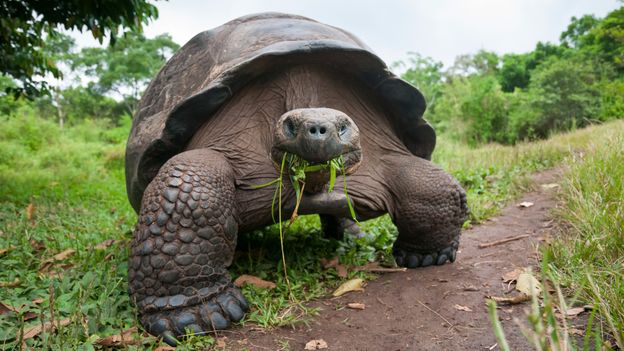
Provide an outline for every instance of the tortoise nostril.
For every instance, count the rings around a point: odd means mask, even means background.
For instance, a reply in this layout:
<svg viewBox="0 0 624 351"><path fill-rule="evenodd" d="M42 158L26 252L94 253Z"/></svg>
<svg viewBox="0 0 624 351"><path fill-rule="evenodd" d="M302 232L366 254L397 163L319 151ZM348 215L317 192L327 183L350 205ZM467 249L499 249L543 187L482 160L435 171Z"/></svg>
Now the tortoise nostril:
<svg viewBox="0 0 624 351"><path fill-rule="evenodd" d="M310 131L310 134L316 134L317 132L317 131L316 127L311 127L309 131Z"/></svg>
<svg viewBox="0 0 624 351"><path fill-rule="evenodd" d="M320 134L325 134L326 130L326 128L325 127L321 127L320 130Z"/></svg>
<svg viewBox="0 0 624 351"><path fill-rule="evenodd" d="M346 132L347 128L347 126L346 125L342 125L339 130L340 135L342 135Z"/></svg>

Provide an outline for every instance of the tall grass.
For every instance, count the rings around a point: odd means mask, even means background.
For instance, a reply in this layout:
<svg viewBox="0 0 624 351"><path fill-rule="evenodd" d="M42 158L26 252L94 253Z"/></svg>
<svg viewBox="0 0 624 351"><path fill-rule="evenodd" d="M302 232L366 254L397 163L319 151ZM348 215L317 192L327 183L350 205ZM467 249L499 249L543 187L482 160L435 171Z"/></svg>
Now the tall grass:
<svg viewBox="0 0 624 351"><path fill-rule="evenodd" d="M621 134L624 128L624 121L616 121L603 125L597 125L569 133L555 135L547 140L528 143L520 143L514 146L505 146L498 144L490 144L472 148L451 139L444 135L440 136L433 160L458 179L467 191L468 202L471 210L471 222L478 223L495 214L511 199L515 198L531 187L529 176L533 172L551 168L563 162L565 158L576 154L596 143L607 140L617 134Z"/></svg>
<svg viewBox="0 0 624 351"><path fill-rule="evenodd" d="M564 286L567 292L580 302L592 304L598 312L605 330L610 332L620 349L624 349L624 134L621 128L613 134L603 139L595 139L585 150L566 159L568 168L563 181L560 196L561 207L556 210L555 215L563 221L559 229L560 238L544 249L544 257L550 263L547 269L554 279Z"/></svg>

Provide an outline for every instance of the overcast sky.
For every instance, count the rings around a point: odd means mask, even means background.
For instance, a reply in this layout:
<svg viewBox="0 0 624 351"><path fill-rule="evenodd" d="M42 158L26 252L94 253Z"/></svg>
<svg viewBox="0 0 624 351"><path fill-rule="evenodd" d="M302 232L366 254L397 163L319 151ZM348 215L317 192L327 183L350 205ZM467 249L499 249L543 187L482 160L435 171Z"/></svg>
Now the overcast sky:
<svg viewBox="0 0 624 351"><path fill-rule="evenodd" d="M197 33L220 25L232 19L246 14L269 11L276 11L302 15L350 31L364 41L384 60L389 63L405 58L410 50L443 62L446 67L450 66L457 55L475 52L482 49L503 53L520 53L532 50L538 41L557 42L560 34L568 25L572 16L591 14L602 17L623 4L615 0L431 0L386 0L382 1L362 0L353 1L325 0L290 1L282 0L173 0L166 2L156 2L160 17L145 28L146 36L151 37L166 32L171 34L174 40L182 45ZM86 33L77 38L79 46L92 46L97 44Z"/></svg>

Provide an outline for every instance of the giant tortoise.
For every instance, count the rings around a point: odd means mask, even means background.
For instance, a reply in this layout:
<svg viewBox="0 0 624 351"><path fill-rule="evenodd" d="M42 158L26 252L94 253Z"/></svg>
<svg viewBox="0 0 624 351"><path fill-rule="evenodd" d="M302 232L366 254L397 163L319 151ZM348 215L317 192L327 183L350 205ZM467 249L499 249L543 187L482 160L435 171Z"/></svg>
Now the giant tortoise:
<svg viewBox="0 0 624 351"><path fill-rule="evenodd" d="M340 157L344 166L337 183L345 176L349 193L327 190L330 174L322 167L308 173L298 212L302 214L319 214L327 235L358 232L347 201L353 205L359 221L388 213L399 231L393 250L397 264L411 268L455 261L461 227L468 210L464 191L454 179L429 161L435 146L435 131L422 117L426 105L422 93L391 73L383 62L360 40L346 31L299 16L276 13L264 13L242 17L195 36L170 59L147 88L134 119L126 150L126 175L128 198L139 216L132 244L129 265L129 292L138 309L140 320L147 331L172 343L189 329L197 333L225 328L242 318L248 306L244 296L233 284L226 268L232 263L238 235L272 224L273 186L257 187L279 177L285 152L316 166ZM284 216L289 216L296 204L292 183L284 181Z"/></svg>

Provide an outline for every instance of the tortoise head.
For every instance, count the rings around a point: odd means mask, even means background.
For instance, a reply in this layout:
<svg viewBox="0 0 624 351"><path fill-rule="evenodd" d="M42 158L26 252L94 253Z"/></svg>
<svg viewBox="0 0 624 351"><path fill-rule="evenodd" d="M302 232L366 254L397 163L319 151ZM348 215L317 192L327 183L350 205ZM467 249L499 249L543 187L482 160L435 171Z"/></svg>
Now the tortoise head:
<svg viewBox="0 0 624 351"><path fill-rule="evenodd" d="M324 164L331 160L342 157L346 173L351 174L361 162L362 155L359 129L352 119L343 112L328 108L302 108L288 111L279 118L274 128L274 136L271 154L273 160L276 165L280 165L285 152L297 156L306 161L311 165ZM317 177L320 184L327 174L320 173Z"/></svg>

